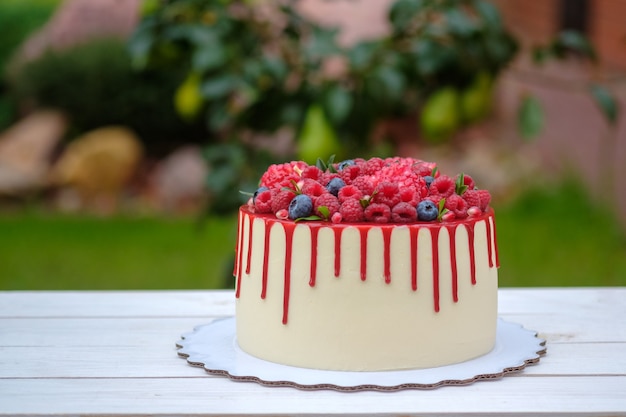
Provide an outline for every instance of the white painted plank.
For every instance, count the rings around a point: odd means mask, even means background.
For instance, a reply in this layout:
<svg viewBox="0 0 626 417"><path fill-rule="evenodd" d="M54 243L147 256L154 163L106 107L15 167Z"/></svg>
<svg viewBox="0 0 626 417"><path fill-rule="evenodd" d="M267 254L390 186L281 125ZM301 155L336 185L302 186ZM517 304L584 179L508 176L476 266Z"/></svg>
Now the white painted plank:
<svg viewBox="0 0 626 417"><path fill-rule="evenodd" d="M177 350L173 343L162 343L148 346L45 346L34 349L19 347L0 347L0 378L92 378L187 377L196 377L209 376L203 369L191 366L177 354ZM528 367L519 375L548 376L585 375L589 376L600 375L626 376L626 343L585 343L581 344L555 344L550 346L546 355L542 357L538 364Z"/></svg>
<svg viewBox="0 0 626 417"><path fill-rule="evenodd" d="M120 379L70 379L0 380L0 415L28 414L33 415L206 415L408 415L418 416L453 415L463 416L488 415L506 416L545 415L559 416L592 415L626 416L626 377L599 377L553 378L527 377L523 378L506 378L496 381L481 382L462 387L445 387L428 391L409 390L391 393L368 392L344 393L329 391L308 392L285 387L270 388L251 383L234 382L218 378Z"/></svg>
<svg viewBox="0 0 626 417"><path fill-rule="evenodd" d="M82 291L0 292L0 318L7 317L75 317L189 317L193 316L200 317L230 316L234 314L234 292L225 290L221 291L189 290L185 291Z"/></svg>
<svg viewBox="0 0 626 417"><path fill-rule="evenodd" d="M233 291L185 290L187 291L82 291L0 292L0 317L184 317L224 316L233 315L235 300ZM524 289L502 288L499 292L499 314L565 314L575 311L597 317L603 312L607 315L618 314L626 315L626 288L566 288Z"/></svg>
<svg viewBox="0 0 626 417"><path fill-rule="evenodd" d="M73 319L44 319L40 318L18 319L8 319L0 320L0 347L5 346L41 347L50 346L75 346L79 347L118 346L137 346L147 348L158 345L174 346L184 333L190 332L198 325L211 323L212 318L181 317L174 318L133 318L123 319L119 318Z"/></svg>

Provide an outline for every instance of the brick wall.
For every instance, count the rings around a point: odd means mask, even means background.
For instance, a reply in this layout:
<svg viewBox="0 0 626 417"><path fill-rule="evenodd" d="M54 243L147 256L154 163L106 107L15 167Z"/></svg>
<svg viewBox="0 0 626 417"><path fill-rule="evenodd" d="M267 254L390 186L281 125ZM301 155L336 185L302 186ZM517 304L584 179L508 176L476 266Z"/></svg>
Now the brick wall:
<svg viewBox="0 0 626 417"><path fill-rule="evenodd" d="M588 15L588 35L594 45L603 64L614 70L626 70L626 0L590 0ZM499 8L508 27L517 35L524 44L531 44L537 42L545 42L559 30L561 0L542 0L538 1L520 0L493 0L492 2Z"/></svg>

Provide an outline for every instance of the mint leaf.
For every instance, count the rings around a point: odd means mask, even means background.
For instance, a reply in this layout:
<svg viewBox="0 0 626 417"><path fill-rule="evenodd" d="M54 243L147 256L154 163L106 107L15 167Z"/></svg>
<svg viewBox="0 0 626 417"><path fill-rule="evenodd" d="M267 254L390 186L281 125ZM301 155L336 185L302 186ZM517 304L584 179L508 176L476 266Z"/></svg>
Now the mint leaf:
<svg viewBox="0 0 626 417"><path fill-rule="evenodd" d="M323 219L328 220L330 217L330 212L327 206L319 206L317 210L322 216Z"/></svg>
<svg viewBox="0 0 626 417"><path fill-rule="evenodd" d="M437 219L440 222L443 216L443 215L449 211L448 209L444 208L446 200L447 199L443 198L439 201L438 206L438 211L439 211Z"/></svg>
<svg viewBox="0 0 626 417"><path fill-rule="evenodd" d="M458 177L455 182L455 193L461 196L465 193L469 187L464 183L464 173L461 173Z"/></svg>
<svg viewBox="0 0 626 417"><path fill-rule="evenodd" d="M308 221L323 220L322 218L316 215L310 215L312 216L303 217L295 219L294 222L304 221Z"/></svg>

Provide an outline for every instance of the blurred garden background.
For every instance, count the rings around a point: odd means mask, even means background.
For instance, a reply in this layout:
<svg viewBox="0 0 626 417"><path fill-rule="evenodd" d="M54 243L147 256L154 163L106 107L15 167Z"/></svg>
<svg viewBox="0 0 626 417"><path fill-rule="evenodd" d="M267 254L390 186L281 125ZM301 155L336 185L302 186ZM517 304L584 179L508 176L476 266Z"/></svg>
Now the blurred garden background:
<svg viewBox="0 0 626 417"><path fill-rule="evenodd" d="M480 187L490 189L497 214L501 286L626 286L626 184L626 72L626 2L602 0L310 0L2 0L0 8L0 290L89 289L191 289L230 288L236 229L236 208L248 198L238 191L252 192L267 164L297 159L313 163L316 159L402 155L438 162L443 172L469 172Z"/></svg>

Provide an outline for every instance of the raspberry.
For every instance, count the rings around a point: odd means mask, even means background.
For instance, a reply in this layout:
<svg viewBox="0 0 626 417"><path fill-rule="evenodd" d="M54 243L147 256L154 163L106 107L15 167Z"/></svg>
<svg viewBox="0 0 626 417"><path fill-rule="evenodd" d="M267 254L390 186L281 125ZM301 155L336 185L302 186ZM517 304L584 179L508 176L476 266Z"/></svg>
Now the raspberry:
<svg viewBox="0 0 626 417"><path fill-rule="evenodd" d="M480 194L477 190L473 189L469 189L463 194L463 198L466 202L469 208L470 207L476 207L480 208L481 206L481 201Z"/></svg>
<svg viewBox="0 0 626 417"><path fill-rule="evenodd" d="M364 211L365 220L377 223L388 223L391 218L391 208L385 204L380 204L374 203L369 205Z"/></svg>
<svg viewBox="0 0 626 417"><path fill-rule="evenodd" d="M309 166L304 169L301 176L304 180L305 179L307 178L318 181L322 174L322 172L318 167L313 165L314 166Z"/></svg>
<svg viewBox="0 0 626 417"><path fill-rule="evenodd" d="M455 190L455 182L449 177L445 175L441 175L432 182L429 188L429 192L431 196L440 196L446 198L453 194Z"/></svg>
<svg viewBox="0 0 626 417"><path fill-rule="evenodd" d="M358 199L350 198L342 202L339 212L342 216L344 222L360 222L364 220L364 209Z"/></svg>
<svg viewBox="0 0 626 417"><path fill-rule="evenodd" d="M309 196L314 200L318 197L327 192L324 186L323 186L318 182L312 179L304 179L301 188L301 192Z"/></svg>
<svg viewBox="0 0 626 417"><path fill-rule="evenodd" d="M315 200L314 205L314 213L321 217L325 218L325 215L319 211L319 207L324 206L328 209L328 218L332 217L335 213L339 212L340 204L337 197L328 192L321 195Z"/></svg>
<svg viewBox="0 0 626 417"><path fill-rule="evenodd" d="M374 175L383 167L385 162L380 158L375 157L366 161L363 165L361 169L362 169L362 173L366 175Z"/></svg>
<svg viewBox="0 0 626 417"><path fill-rule="evenodd" d="M372 200L375 204L376 203L384 204L391 208L400 202L399 188L397 183L389 182L381 182L376 189L376 193L373 195Z"/></svg>
<svg viewBox="0 0 626 417"><path fill-rule="evenodd" d="M420 176L424 177L427 176L432 176L432 171L436 168L436 164L434 163L422 161L417 161L413 164L412 168L413 172L414 172Z"/></svg>
<svg viewBox="0 0 626 417"><path fill-rule="evenodd" d="M358 188L361 192L363 196L367 195L371 195L374 191L375 187L375 184L371 176L361 176L356 178L352 181L352 185Z"/></svg>
<svg viewBox="0 0 626 417"><path fill-rule="evenodd" d="M354 165L350 165L343 168L340 173L341 177L346 184L351 184L354 179L358 177L361 173L361 169L360 166Z"/></svg>
<svg viewBox="0 0 626 417"><path fill-rule="evenodd" d="M401 202L409 203L412 207L416 207L420 200L420 193L413 187L409 187L400 189L399 194Z"/></svg>
<svg viewBox="0 0 626 417"><path fill-rule="evenodd" d="M364 196L361 192L356 186L352 185L347 185L340 189L338 193L338 198L340 203L344 202L348 199L354 199L359 200Z"/></svg>
<svg viewBox="0 0 626 417"><path fill-rule="evenodd" d="M265 173L261 176L260 184L269 188L274 188L278 186L286 186L293 180L297 182L301 179L299 174L307 165L303 162L290 162L292 163L277 164L271 165Z"/></svg>
<svg viewBox="0 0 626 417"><path fill-rule="evenodd" d="M475 206L471 206L467 211L468 216L471 217L477 217L481 215L482 213L480 207Z"/></svg>
<svg viewBox="0 0 626 417"><path fill-rule="evenodd" d="M482 211L486 210L491 200L491 196L488 190L478 190L480 197L481 204L480 207Z"/></svg>
<svg viewBox="0 0 626 417"><path fill-rule="evenodd" d="M279 190L274 192L274 195L272 196L271 207L273 213L277 213L280 210L288 210L290 202L296 196L292 191L284 190Z"/></svg>
<svg viewBox="0 0 626 417"><path fill-rule="evenodd" d="M468 206L465 200L460 196L456 194L452 194L451 196L447 197L444 207L445 208L455 213L455 217L459 219L467 217L467 212Z"/></svg>
<svg viewBox="0 0 626 417"><path fill-rule="evenodd" d="M254 200L254 205L256 213L267 213L272 212L272 192L268 189L257 194Z"/></svg>
<svg viewBox="0 0 626 417"><path fill-rule="evenodd" d="M391 215L393 222L398 223L405 223L412 222L417 220L417 212L415 207L410 204L406 202L400 202L394 206L392 210Z"/></svg>
<svg viewBox="0 0 626 417"><path fill-rule="evenodd" d="M336 224L341 223L342 219L342 217L341 213L337 212L331 216L331 219L332 223Z"/></svg>

